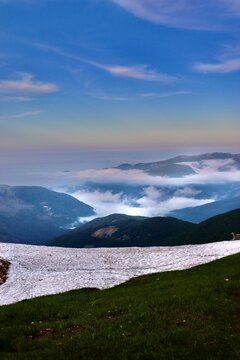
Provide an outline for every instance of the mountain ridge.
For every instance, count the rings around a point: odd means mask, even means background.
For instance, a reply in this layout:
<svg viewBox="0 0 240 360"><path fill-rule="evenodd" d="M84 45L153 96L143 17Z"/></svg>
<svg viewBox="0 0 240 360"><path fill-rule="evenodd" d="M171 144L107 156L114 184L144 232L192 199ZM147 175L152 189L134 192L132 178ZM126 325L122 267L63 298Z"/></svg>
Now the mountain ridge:
<svg viewBox="0 0 240 360"><path fill-rule="evenodd" d="M230 159L234 160L240 169L240 154L235 154L220 152L214 152L212 153L208 153L197 155L181 155L170 158L169 159L152 162L142 162L133 164L127 163L123 163L114 168L121 170L141 170L151 175L165 176L174 177L179 177L183 176L197 174L189 165L180 163L201 161L208 160L223 160Z"/></svg>
<svg viewBox="0 0 240 360"><path fill-rule="evenodd" d="M139 247L152 246L170 246L196 244L227 240L231 238L231 232L240 233L240 208L230 212L213 217L199 224L188 222L171 217L136 218L128 216L125 220L117 221L113 224L114 215L107 217L96 219L95 222L89 222L84 229L84 226L58 238L48 241L47 245L51 246L74 247L128 247L135 246ZM116 214L117 218L122 215Z"/></svg>

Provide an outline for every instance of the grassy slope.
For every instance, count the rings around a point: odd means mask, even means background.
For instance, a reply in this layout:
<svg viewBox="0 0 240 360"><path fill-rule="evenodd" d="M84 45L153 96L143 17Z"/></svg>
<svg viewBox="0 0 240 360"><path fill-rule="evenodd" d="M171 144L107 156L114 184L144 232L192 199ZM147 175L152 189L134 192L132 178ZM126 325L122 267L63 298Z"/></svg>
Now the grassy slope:
<svg viewBox="0 0 240 360"><path fill-rule="evenodd" d="M213 217L203 222L198 225L198 230L196 240L198 235L199 243L202 238L206 238L212 242L224 240L232 238L231 232L239 233L240 227L240 208L232 211Z"/></svg>
<svg viewBox="0 0 240 360"><path fill-rule="evenodd" d="M240 253L212 263L184 271L171 272L139 277L120 286L105 291L91 290L80 290L58 295L39 298L0 308L0 359L7 359L102 359L127 359L131 360L138 359L178 359L240 359Z"/></svg>

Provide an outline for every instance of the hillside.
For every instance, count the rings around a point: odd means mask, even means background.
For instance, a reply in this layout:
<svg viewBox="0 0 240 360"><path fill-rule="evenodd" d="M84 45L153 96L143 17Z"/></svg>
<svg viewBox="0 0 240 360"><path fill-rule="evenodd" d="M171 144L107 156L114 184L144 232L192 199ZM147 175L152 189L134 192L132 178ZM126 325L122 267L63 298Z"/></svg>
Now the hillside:
<svg viewBox="0 0 240 360"><path fill-rule="evenodd" d="M231 238L231 234L232 232L236 233L240 233L240 208L227 213L216 216L205 221L196 226L197 231L194 232L194 243L202 243L202 239L207 239L208 242L212 242L224 240Z"/></svg>
<svg viewBox="0 0 240 360"><path fill-rule="evenodd" d="M240 233L240 210L235 210L230 212L211 218L199 224L195 224L169 217L142 218L119 215L115 214L101 219L97 219L67 234L55 239L48 241L48 245L52 246L75 247L118 247L141 246L170 246L203 243L226 240L231 239L231 232Z"/></svg>
<svg viewBox="0 0 240 360"><path fill-rule="evenodd" d="M116 214L114 214L106 217L94 220L85 225L80 228L58 238L48 241L47 245L55 246L74 247L113 247L146 246L160 246L179 245L185 243L185 237L194 230L195 226L196 225L172 218L165 217L143 218L127 216Z"/></svg>
<svg viewBox="0 0 240 360"><path fill-rule="evenodd" d="M16 359L21 360L26 359L91 360L89 359L101 360L174 359L183 360L190 359L194 360L211 359L240 359L240 328L239 321L240 305L239 301L240 293L239 271L240 254L187 270L149 275L134 279L120 286L108 290L100 291L92 289L85 289L52 296L44 297L7 306L0 307L0 356L2 360Z"/></svg>
<svg viewBox="0 0 240 360"><path fill-rule="evenodd" d="M42 187L35 186L31 187L25 186L8 186L2 185L0 188L0 241L5 242L36 244L43 244L49 239L67 232L67 230L74 222L78 222L78 218L89 216L94 214L93 208L85 204L66 194L55 192Z"/></svg>
<svg viewBox="0 0 240 360"><path fill-rule="evenodd" d="M172 211L170 216L172 216L185 221L189 221L194 223L198 223L208 219L208 218L221 214L225 213L232 210L238 209L240 206L240 196L232 198L219 201L217 201L207 204L195 207L181 209L181 210Z"/></svg>

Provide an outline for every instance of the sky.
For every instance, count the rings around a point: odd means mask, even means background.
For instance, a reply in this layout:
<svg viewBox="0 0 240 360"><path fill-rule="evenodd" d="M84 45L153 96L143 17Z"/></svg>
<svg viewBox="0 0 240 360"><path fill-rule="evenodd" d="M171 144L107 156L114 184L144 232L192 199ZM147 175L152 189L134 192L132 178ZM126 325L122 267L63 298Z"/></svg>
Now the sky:
<svg viewBox="0 0 240 360"><path fill-rule="evenodd" d="M240 46L239 42L240 28L240 4L239 0L118 0L0 0L0 154L50 151L58 153L80 151L121 151L130 152L157 149L173 152L177 149L238 148L240 128Z"/></svg>

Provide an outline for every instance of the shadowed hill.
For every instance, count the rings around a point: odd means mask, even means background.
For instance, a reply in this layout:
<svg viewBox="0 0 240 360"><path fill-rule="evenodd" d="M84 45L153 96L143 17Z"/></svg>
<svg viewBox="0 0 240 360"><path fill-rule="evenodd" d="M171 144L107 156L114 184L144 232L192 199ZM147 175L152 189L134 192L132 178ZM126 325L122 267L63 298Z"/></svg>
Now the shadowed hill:
<svg viewBox="0 0 240 360"><path fill-rule="evenodd" d="M14 186L16 187L2 185L0 188L0 241L5 242L10 242L32 244L43 244L50 238L66 233L67 229L75 222L77 222L79 217L86 217L94 214L93 208L66 194L55 192L42 187L35 186L31 187L25 186Z"/></svg>
<svg viewBox="0 0 240 360"><path fill-rule="evenodd" d="M205 243L231 239L231 232L240 233L240 210L234 210L234 211L211 218L199 224L195 224L169 217L141 218L115 214L107 217L96 219L81 227L67 234L55 239L49 241L47 244L51 246L76 247L114 247L143 246L168 246Z"/></svg>

